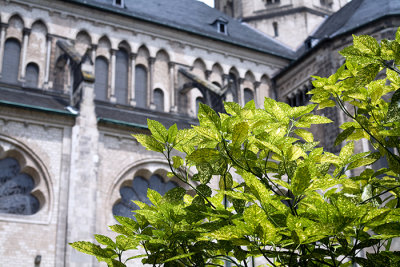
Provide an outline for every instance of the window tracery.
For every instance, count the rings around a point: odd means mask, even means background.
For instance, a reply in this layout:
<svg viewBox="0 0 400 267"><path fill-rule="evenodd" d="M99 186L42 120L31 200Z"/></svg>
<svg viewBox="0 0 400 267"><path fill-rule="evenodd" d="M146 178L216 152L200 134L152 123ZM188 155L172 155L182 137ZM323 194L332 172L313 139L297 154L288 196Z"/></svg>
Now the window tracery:
<svg viewBox="0 0 400 267"><path fill-rule="evenodd" d="M35 186L34 179L28 174L21 172L21 167L18 161L14 158L10 157L5 158L0 160L0 213L16 214L23 215L31 215L35 213L39 210L40 206L39 200L34 196L31 193Z"/></svg>
<svg viewBox="0 0 400 267"><path fill-rule="evenodd" d="M178 186L175 182L169 181L164 183L162 179L158 174L153 174L148 180L140 176L136 176L133 180L131 185L121 187L120 192L121 197L119 202L114 205L112 209L113 215L123 216L128 217L132 217L132 211L138 209L137 205L132 202L138 200L147 204L151 204L151 203L147 196L147 189L152 189L163 195L168 191L173 188Z"/></svg>

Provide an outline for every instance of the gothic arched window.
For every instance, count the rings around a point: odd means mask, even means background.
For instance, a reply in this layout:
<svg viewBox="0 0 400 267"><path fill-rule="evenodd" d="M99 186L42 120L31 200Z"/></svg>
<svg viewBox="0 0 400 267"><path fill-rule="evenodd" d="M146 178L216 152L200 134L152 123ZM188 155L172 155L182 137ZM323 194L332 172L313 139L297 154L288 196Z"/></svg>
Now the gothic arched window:
<svg viewBox="0 0 400 267"><path fill-rule="evenodd" d="M95 90L95 99L98 100L103 100L103 101L107 100L108 79L108 69L109 67L108 62L106 58L100 56L96 58L95 63L95 86L94 84Z"/></svg>
<svg viewBox="0 0 400 267"><path fill-rule="evenodd" d="M252 90L247 88L245 88L244 91L244 103L246 103L254 99L254 95Z"/></svg>
<svg viewBox="0 0 400 267"><path fill-rule="evenodd" d="M147 69L142 65L137 65L135 68L135 95L136 105L137 107L146 108L147 106Z"/></svg>
<svg viewBox="0 0 400 267"><path fill-rule="evenodd" d="M121 49L119 49L116 53L116 57L115 78L115 95L117 103L122 104L126 104L127 102L128 80L128 54L125 50Z"/></svg>
<svg viewBox="0 0 400 267"><path fill-rule="evenodd" d="M39 69L38 65L34 63L29 63L26 68L26 76L25 78L26 82L26 86L29 87L34 88L38 87Z"/></svg>
<svg viewBox="0 0 400 267"><path fill-rule="evenodd" d="M27 215L31 215L37 212L40 206L38 199L31 194L31 192L35 185L33 178L29 175L21 172L20 164L17 160L11 157L8 157L0 160L0 213Z"/></svg>
<svg viewBox="0 0 400 267"><path fill-rule="evenodd" d="M14 84L18 82L19 67L21 47L19 41L15 39L9 39L5 42L4 51L2 69L2 81L9 83L14 83Z"/></svg>
<svg viewBox="0 0 400 267"><path fill-rule="evenodd" d="M137 200L143 202L147 204L151 204L151 203L147 196L147 189L149 188L154 190L163 195L168 191L175 187L179 186L172 181L164 182L160 176L156 175L152 175L149 180L139 176L135 177L132 182L132 185L123 187L120 190L121 199L119 203L115 204L112 211L114 215L129 217L132 217L132 211L138 209L137 205L132 202Z"/></svg>
<svg viewBox="0 0 400 267"><path fill-rule="evenodd" d="M156 89L155 89L153 94L154 100L153 99L156 109L156 110L160 111L164 111L164 94L162 90L158 88Z"/></svg>

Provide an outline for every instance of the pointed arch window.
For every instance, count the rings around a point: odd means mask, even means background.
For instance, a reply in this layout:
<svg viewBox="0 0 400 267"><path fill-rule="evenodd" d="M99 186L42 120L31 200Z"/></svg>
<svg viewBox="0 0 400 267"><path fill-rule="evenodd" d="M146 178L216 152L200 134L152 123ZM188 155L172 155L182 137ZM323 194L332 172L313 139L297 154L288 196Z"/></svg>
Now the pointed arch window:
<svg viewBox="0 0 400 267"><path fill-rule="evenodd" d="M142 108L146 108L147 106L147 89L148 85L147 78L148 74L147 73L147 69L142 65L137 65L135 68L135 92L136 106Z"/></svg>
<svg viewBox="0 0 400 267"><path fill-rule="evenodd" d="M127 217L132 217L132 211L138 209L137 205L132 202L136 200L143 202L150 205L151 203L147 196L147 192L148 188L152 189L163 195L170 190L178 186L177 184L171 181L163 182L162 178L158 175L152 175L149 180L146 179L140 176L134 178L131 185L122 187L120 190L121 199L120 202L114 205L112 211L114 215L122 216Z"/></svg>
<svg viewBox="0 0 400 267"><path fill-rule="evenodd" d="M156 89L155 89L153 94L154 100L153 99L156 109L156 110L160 111L164 111L164 94L162 90L158 88Z"/></svg>
<svg viewBox="0 0 400 267"><path fill-rule="evenodd" d="M2 69L2 74L1 76L3 81L7 83L11 83L16 84L18 81L19 67L21 47L19 41L15 39L9 39L5 42L4 51Z"/></svg>
<svg viewBox="0 0 400 267"><path fill-rule="evenodd" d="M26 68L26 76L25 78L27 87L36 88L38 87L39 69L38 65L34 63L29 63Z"/></svg>
<svg viewBox="0 0 400 267"><path fill-rule="evenodd" d="M98 100L106 101L107 99L108 79L108 73L109 65L107 59L101 56L100 56L96 58L95 63L95 86L94 84L95 90L95 99Z"/></svg>
<svg viewBox="0 0 400 267"><path fill-rule="evenodd" d="M8 157L0 160L0 213L16 214L23 215L31 215L38 212L40 205L38 199L34 196L31 193L35 185L34 179L28 174L21 172L21 168L19 162L14 158Z"/></svg>
<svg viewBox="0 0 400 267"><path fill-rule="evenodd" d="M116 53L116 57L115 78L115 95L117 103L122 104L126 104L127 102L128 79L128 53L123 49L119 49Z"/></svg>
<svg viewBox="0 0 400 267"><path fill-rule="evenodd" d="M254 95L252 90L248 88L245 88L244 91L244 102L245 104L250 101L254 99Z"/></svg>

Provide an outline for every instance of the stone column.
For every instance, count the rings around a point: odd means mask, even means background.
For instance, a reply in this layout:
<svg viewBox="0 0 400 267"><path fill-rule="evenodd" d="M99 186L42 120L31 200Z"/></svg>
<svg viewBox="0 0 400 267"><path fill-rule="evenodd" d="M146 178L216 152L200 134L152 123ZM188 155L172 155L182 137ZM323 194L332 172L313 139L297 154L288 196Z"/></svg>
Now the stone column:
<svg viewBox="0 0 400 267"><path fill-rule="evenodd" d="M259 87L261 83L257 81L256 80L253 84L254 92L254 101L256 106L258 106L259 98Z"/></svg>
<svg viewBox="0 0 400 267"><path fill-rule="evenodd" d="M118 50L112 49L110 50L111 56L111 65L110 67L111 71L111 75L110 92L110 97L109 95L110 100L112 103L116 103L115 90L115 77L116 59L116 51Z"/></svg>
<svg viewBox="0 0 400 267"><path fill-rule="evenodd" d="M176 113L177 111L176 101L175 82L175 64L174 62L170 62L168 63L169 69L170 85L170 112Z"/></svg>
<svg viewBox="0 0 400 267"><path fill-rule="evenodd" d="M97 45L93 44L91 46L91 58L94 65L93 72L95 75L95 62L97 55Z"/></svg>
<svg viewBox="0 0 400 267"><path fill-rule="evenodd" d="M154 75L154 68L155 58L151 57L148 60L149 70L148 74L149 78L148 97L149 96L148 102L150 109L155 110L156 108L155 104L153 102L153 97Z"/></svg>
<svg viewBox="0 0 400 267"><path fill-rule="evenodd" d="M68 192L67 243L73 242L81 240L93 241L93 234L96 230L96 201L98 177L98 151L99 133L97 127L97 120L95 112L94 97L94 80L84 80L80 85L83 94L79 113L74 126L72 127L71 146L70 175L69 179ZM65 266L70 267L91 267L97 265L95 257L85 255L67 246L66 253ZM93 65L88 61L81 66L83 71L93 74Z"/></svg>
<svg viewBox="0 0 400 267"><path fill-rule="evenodd" d="M24 28L23 31L23 45L21 53L22 55L20 62L20 80L23 82L25 82L26 62L27 47L28 45L29 37L31 30L26 28Z"/></svg>
<svg viewBox="0 0 400 267"><path fill-rule="evenodd" d="M44 86L46 89L50 86L48 84L49 82L49 76L50 64L51 54L52 40L52 36L48 34L47 33L46 40L46 58L45 73Z"/></svg>
<svg viewBox="0 0 400 267"><path fill-rule="evenodd" d="M130 105L132 106L136 106L135 93L135 77L136 59L137 54L133 53L130 54L131 66L131 77L130 94Z"/></svg>
<svg viewBox="0 0 400 267"><path fill-rule="evenodd" d="M0 24L1 29L0 36L0 77L1 79L2 71L2 66L4 53L5 37L5 32L8 26L7 24L2 24L4 23Z"/></svg>
<svg viewBox="0 0 400 267"><path fill-rule="evenodd" d="M238 82L239 100L240 101L238 101L241 106L244 106L245 102L244 104L244 91L243 84L245 80L244 78L240 78L239 76Z"/></svg>
<svg viewBox="0 0 400 267"><path fill-rule="evenodd" d="M229 84L229 74L222 74L222 84L221 86L223 90L225 86Z"/></svg>

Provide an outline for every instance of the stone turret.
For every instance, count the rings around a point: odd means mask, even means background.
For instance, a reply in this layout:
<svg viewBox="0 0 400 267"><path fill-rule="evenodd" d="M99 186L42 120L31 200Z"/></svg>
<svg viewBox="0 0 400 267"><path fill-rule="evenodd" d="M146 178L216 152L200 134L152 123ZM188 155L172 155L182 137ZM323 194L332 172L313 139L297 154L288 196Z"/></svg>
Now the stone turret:
<svg viewBox="0 0 400 267"><path fill-rule="evenodd" d="M297 48L306 40L308 36L312 34L325 19L325 18L338 10L346 4L349 0L215 0L215 7L229 15L240 19L262 32L272 37L293 49Z"/></svg>

